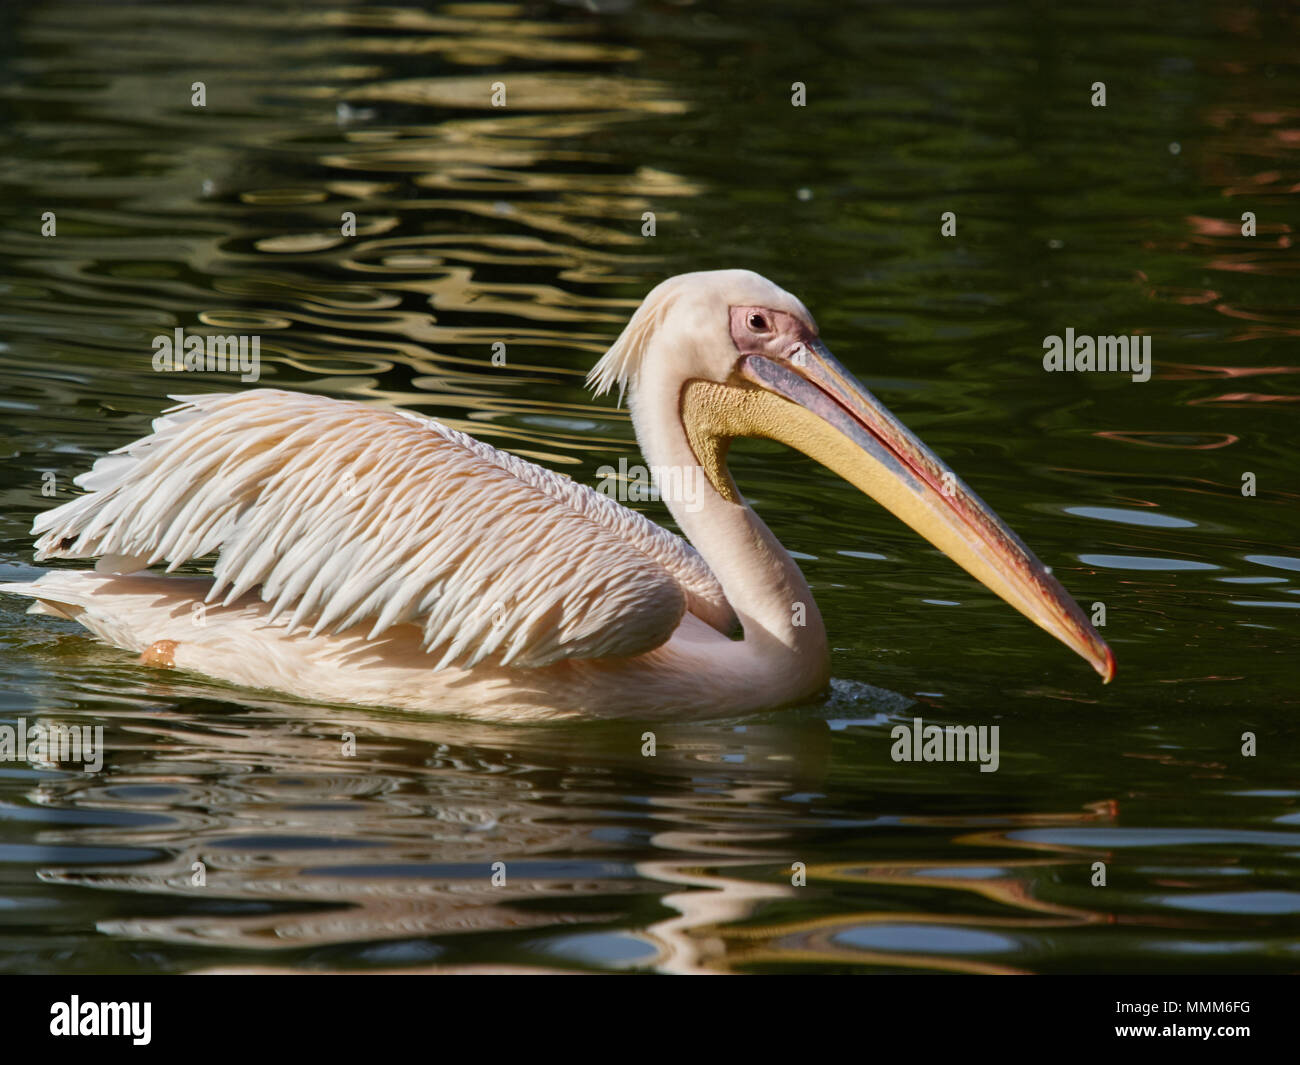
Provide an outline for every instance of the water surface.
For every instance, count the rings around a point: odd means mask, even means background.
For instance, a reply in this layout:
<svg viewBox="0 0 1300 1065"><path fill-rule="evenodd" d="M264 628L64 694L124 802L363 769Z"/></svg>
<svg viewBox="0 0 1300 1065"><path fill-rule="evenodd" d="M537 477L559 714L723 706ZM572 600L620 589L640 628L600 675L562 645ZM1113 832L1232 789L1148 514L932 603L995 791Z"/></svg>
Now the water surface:
<svg viewBox="0 0 1300 1065"><path fill-rule="evenodd" d="M614 971L1246 972L1295 970L1300 913L1295 653L1300 597L1296 472L1295 190L1300 187L1300 92L1295 16L1215 3L799 5L618 2L430 5L51 3L0 13L0 207L6 244L0 274L0 578L34 578L28 526L98 455L142 435L169 393L246 388L230 374L155 374L150 338L174 330L260 334L263 384L408 407L585 481L636 450L626 414L584 392L581 378L652 284L682 270L748 266L805 300L832 349L1023 536L1090 612L1101 603L1120 674L1111 686L876 506L794 452L747 442L732 457L735 479L806 571L831 632L836 682L828 700L744 721L656 726L657 756L643 757L640 724L502 728L308 704L144 669L76 629L0 600L0 719L103 725L108 752L98 774L33 761L0 763L0 968L42 972L503 968ZM891 728L915 719L1000 727L1000 769L891 761ZM1043 373L1043 338L1065 332L1151 336L1153 378Z"/></svg>

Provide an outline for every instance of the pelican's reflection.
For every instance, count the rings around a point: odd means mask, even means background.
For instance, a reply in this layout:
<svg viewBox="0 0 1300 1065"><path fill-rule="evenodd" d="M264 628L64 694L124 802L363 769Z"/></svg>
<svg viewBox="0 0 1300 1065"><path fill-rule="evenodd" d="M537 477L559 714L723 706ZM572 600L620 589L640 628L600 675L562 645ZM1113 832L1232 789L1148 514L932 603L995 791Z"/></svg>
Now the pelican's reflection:
<svg viewBox="0 0 1300 1065"><path fill-rule="evenodd" d="M40 875L47 882L170 898L175 903L98 922L101 934L210 947L276 951L489 932L521 935L568 926L616 927L665 888L643 856L664 849L760 857L784 829L762 807L823 775L827 752L825 722L809 721L789 726L659 726L655 756L643 755L645 726L505 728L366 711L342 711L253 697L222 715L206 700L163 713L130 716L109 730L106 773L43 781L30 796L38 805L122 815L105 826L51 827L40 832L40 842L152 850L160 857L141 863L46 868ZM638 963L655 965L680 951L650 935ZM745 889L759 899L770 889ZM173 700L184 684L167 688Z"/></svg>
<svg viewBox="0 0 1300 1065"><path fill-rule="evenodd" d="M170 704L124 717L106 733L106 772L42 781L30 796L36 804L84 814L38 832L41 845L122 848L123 860L47 867L39 875L50 884L110 891L114 910L96 923L100 934L202 949L201 969L481 971L484 951L518 971L626 968L667 972L744 972L791 966L1002 972L1014 967L986 954L1017 954L1017 932L1077 926L1104 919L1087 907L1041 901L1036 879L1088 858L1070 848L1007 860L1007 834L1028 826L1073 825L1112 816L1106 803L1079 813L925 819L898 814L905 795L872 795L877 810L820 811L815 797L830 791L835 733L822 718L800 714L741 724L655 725L657 750L645 755L644 725L616 723L517 728L243 697L241 705L213 703L209 685L186 689L183 681L165 688ZM894 839L920 829L947 828L943 861L900 860ZM953 829L961 842L993 849L999 858L951 861ZM797 862L806 870L806 885L795 886Z"/></svg>

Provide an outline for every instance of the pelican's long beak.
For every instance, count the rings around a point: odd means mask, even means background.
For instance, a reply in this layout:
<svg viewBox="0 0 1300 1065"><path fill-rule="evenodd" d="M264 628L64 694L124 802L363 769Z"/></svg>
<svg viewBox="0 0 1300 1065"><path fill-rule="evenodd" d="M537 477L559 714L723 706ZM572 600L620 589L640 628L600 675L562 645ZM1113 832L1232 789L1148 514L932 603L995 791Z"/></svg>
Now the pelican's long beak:
<svg viewBox="0 0 1300 1065"><path fill-rule="evenodd" d="M803 344L787 363L756 355L744 356L738 368L742 377L806 411L798 417L766 418L762 433L799 449L871 496L1017 610L1086 659L1107 683L1114 677L1115 663L1111 651L1061 584L1005 523L841 365L818 340Z"/></svg>

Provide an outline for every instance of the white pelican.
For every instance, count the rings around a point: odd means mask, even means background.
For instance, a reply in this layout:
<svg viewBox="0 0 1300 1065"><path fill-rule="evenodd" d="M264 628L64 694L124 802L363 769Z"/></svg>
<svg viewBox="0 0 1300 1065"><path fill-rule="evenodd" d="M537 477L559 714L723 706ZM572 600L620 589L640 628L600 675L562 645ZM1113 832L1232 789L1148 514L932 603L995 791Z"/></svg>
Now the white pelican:
<svg viewBox="0 0 1300 1065"><path fill-rule="evenodd" d="M1087 660L1109 682L1115 669L1111 652L1061 585L1005 524L832 357L802 302L753 271L729 270L673 276L653 289L588 378L597 395L626 390L638 442L650 467L699 477L698 496L666 500L690 544L600 493L423 417L277 389L185 397L155 422L153 433L97 461L76 483L89 492L36 518L37 558L99 558L95 571L60 569L2 590L36 599L32 611L70 618L149 665L190 670L240 685L278 690L316 701L456 713L489 720L600 716L679 718L736 715L807 700L829 683L829 654L824 625L800 569L739 492L725 464L729 441L738 436L773 438L806 453L882 504L998 595ZM210 578L142 572L165 561L168 569L219 552Z"/></svg>

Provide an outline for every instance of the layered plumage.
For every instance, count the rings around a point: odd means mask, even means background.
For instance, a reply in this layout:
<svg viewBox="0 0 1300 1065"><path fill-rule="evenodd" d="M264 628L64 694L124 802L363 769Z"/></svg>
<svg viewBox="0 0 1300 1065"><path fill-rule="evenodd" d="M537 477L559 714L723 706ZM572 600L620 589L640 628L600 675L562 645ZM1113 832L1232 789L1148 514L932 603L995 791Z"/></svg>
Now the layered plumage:
<svg viewBox="0 0 1300 1065"><path fill-rule="evenodd" d="M75 482L89 492L37 518L37 558L99 558L98 573L127 574L164 562L168 572L193 559L219 553L204 603L230 605L251 591L269 605L268 624L287 617L287 633L338 634L364 622L371 640L395 625L418 624L431 669L474 666L485 660L521 667L546 666L561 659L636 655L666 642L688 609L724 632L736 624L720 586L689 544L599 492L428 419L315 396L262 389L237 394L175 397L183 402L155 421L153 433L100 460Z"/></svg>

